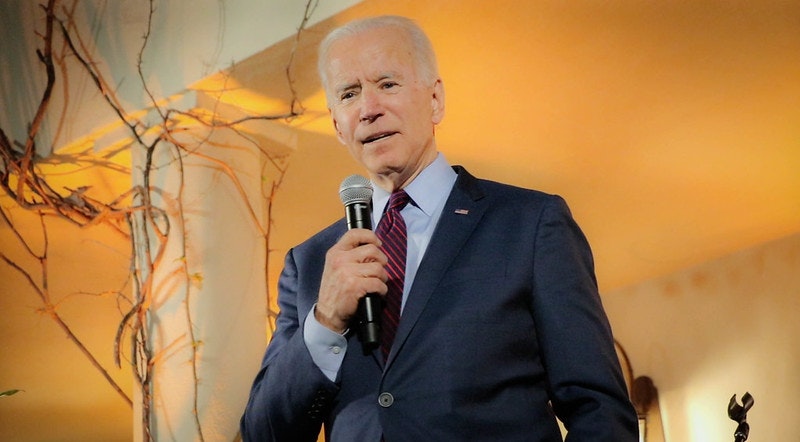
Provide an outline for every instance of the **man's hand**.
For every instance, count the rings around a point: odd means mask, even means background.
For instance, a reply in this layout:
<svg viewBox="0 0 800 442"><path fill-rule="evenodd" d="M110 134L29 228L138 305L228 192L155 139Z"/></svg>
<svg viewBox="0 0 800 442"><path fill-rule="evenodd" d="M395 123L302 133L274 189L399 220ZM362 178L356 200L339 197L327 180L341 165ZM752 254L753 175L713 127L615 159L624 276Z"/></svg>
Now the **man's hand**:
<svg viewBox="0 0 800 442"><path fill-rule="evenodd" d="M351 229L327 252L315 314L318 323L340 334L347 329L350 320L356 312L359 299L368 293L383 295L387 292L386 282L388 277L384 267L387 263L387 256L379 249L380 241L373 231L365 229Z"/></svg>

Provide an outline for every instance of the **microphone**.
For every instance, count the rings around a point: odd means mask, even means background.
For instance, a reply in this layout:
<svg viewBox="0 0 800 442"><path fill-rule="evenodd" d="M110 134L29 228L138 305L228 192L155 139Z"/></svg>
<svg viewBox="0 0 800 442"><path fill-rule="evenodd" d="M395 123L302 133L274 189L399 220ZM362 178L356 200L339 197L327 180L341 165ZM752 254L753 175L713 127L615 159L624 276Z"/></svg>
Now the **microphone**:
<svg viewBox="0 0 800 442"><path fill-rule="evenodd" d="M346 222L348 230L356 228L372 229L371 214L371 202L373 189L368 179L359 175L351 175L343 180L339 189L340 198L345 207ZM369 293L359 299L356 317L357 334L365 354L369 353L380 345L380 322L381 300L377 294Z"/></svg>

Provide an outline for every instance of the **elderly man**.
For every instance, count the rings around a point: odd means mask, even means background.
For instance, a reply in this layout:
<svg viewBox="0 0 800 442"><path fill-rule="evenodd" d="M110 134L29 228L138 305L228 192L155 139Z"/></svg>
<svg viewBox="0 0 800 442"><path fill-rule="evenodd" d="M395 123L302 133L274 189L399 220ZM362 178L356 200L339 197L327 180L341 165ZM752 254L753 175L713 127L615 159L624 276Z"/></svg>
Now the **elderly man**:
<svg viewBox="0 0 800 442"><path fill-rule="evenodd" d="M376 17L353 22L333 31L321 44L319 70L337 137L364 168L374 188L372 203L376 232L362 228L348 229L342 219L288 252L279 284L280 317L256 380L241 425L244 440L314 441L323 425L328 441L562 441L556 417L564 423L570 441L637 441L636 415L629 401L614 348L611 331L598 294L590 247L561 197L475 178L461 167L451 167L437 148L434 129L444 116L444 88L429 39L412 21L399 17ZM359 320L359 301L368 293L385 299L379 347L363 351L352 325Z"/></svg>

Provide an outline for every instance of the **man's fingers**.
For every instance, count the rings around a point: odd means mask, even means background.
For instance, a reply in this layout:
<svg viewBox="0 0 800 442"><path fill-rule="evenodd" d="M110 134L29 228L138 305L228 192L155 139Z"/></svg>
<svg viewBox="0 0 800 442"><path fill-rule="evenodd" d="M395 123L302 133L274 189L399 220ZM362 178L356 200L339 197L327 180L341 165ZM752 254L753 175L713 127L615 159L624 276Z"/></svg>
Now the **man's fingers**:
<svg viewBox="0 0 800 442"><path fill-rule="evenodd" d="M380 247L381 242L380 241L373 231L366 229L353 229L346 232L340 239L334 247L344 250L354 249L363 245L370 244Z"/></svg>
<svg viewBox="0 0 800 442"><path fill-rule="evenodd" d="M366 262L355 264L355 268L352 271L362 278L376 278L385 283L387 281L388 277L383 263L376 261L372 261L370 262Z"/></svg>

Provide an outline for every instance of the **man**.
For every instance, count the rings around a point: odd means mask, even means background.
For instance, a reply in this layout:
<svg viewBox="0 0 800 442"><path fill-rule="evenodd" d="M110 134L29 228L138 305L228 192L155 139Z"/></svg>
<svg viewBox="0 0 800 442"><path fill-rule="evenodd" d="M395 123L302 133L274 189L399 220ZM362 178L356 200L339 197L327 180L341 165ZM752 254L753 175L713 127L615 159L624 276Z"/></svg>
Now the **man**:
<svg viewBox="0 0 800 442"><path fill-rule="evenodd" d="M332 32L320 46L320 73L337 137L366 170L373 187L373 226L381 219L388 200L404 191L412 200L400 210L407 232L406 270L400 283L390 261L396 259L386 243L394 241L365 229L348 230L341 220L288 252L279 284L280 316L241 423L244 440L314 441L323 423L328 441L561 441L555 415L565 423L570 441L637 441L636 414L628 400L611 333L597 290L590 248L560 197L474 178L461 167L452 168L437 150L434 129L444 116L444 90L428 38L412 21L398 17L381 17L357 21ZM393 342L383 351L364 351L352 329L360 298L369 293L385 296L402 286L402 311Z"/></svg>

